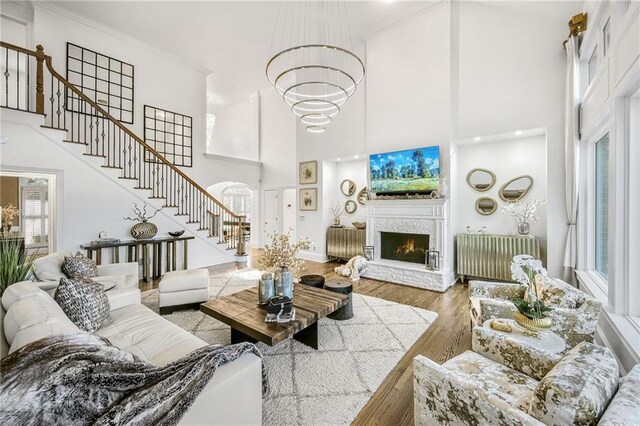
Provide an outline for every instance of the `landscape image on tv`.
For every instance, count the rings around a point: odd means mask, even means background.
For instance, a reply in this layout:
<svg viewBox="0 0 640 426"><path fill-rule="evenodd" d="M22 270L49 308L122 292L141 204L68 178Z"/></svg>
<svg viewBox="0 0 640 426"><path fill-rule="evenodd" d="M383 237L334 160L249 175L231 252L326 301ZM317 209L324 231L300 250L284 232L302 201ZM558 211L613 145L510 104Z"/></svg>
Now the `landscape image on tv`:
<svg viewBox="0 0 640 426"><path fill-rule="evenodd" d="M429 192L437 189L440 171L438 146L429 147L379 154L370 155L370 170L371 192Z"/></svg>

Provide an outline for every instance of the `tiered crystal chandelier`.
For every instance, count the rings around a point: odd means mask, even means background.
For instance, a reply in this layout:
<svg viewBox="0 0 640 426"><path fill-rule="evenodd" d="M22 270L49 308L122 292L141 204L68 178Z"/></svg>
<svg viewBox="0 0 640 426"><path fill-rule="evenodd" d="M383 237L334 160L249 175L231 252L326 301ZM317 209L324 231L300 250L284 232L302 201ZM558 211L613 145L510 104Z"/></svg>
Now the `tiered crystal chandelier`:
<svg viewBox="0 0 640 426"><path fill-rule="evenodd" d="M345 0L323 1L306 0L298 2L281 1L271 46L271 57L266 66L266 77L310 133L322 133L335 115L339 113L342 106L355 92L358 85L363 81L365 70L362 60L354 53Z"/></svg>

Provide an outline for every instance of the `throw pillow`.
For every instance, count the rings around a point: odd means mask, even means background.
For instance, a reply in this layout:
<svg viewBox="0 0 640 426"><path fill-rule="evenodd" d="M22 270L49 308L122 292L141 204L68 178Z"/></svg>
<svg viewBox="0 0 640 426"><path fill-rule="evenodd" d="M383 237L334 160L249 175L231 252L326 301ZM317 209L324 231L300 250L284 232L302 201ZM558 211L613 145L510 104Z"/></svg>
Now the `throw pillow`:
<svg viewBox="0 0 640 426"><path fill-rule="evenodd" d="M72 279L80 277L92 278L97 276L97 266L95 261L84 256L78 251L74 257L65 256L61 270L67 277Z"/></svg>
<svg viewBox="0 0 640 426"><path fill-rule="evenodd" d="M59 285L53 298L60 306L69 319L79 328L92 333L99 329L109 318L110 304L101 284L95 282L88 278L69 279L65 278L61 278Z"/></svg>
<svg viewBox="0 0 640 426"><path fill-rule="evenodd" d="M610 349L587 342L583 342L569 351L553 369L543 377L535 389L529 409L529 414L545 424L562 425L576 424L583 425L596 425L617 389L619 377L618 363Z"/></svg>

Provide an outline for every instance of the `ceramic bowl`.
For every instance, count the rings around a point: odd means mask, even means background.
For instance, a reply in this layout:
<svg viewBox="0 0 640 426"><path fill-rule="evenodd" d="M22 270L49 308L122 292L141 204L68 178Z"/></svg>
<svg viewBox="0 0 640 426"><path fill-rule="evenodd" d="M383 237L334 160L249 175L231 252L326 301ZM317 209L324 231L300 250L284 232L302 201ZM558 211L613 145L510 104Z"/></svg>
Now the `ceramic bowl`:
<svg viewBox="0 0 640 426"><path fill-rule="evenodd" d="M366 222L352 222L352 224L355 228L360 229L365 229L366 227Z"/></svg>
<svg viewBox="0 0 640 426"><path fill-rule="evenodd" d="M172 231L168 232L169 235L173 237L178 237L184 234L185 230L181 230L177 231Z"/></svg>

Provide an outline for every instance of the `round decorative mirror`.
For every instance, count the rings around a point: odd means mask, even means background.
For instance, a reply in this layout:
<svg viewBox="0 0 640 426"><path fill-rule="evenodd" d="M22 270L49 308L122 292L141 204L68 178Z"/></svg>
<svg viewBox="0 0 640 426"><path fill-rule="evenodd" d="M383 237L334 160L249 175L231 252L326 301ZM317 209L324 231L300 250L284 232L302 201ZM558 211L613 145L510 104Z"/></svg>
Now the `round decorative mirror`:
<svg viewBox="0 0 640 426"><path fill-rule="evenodd" d="M501 187L499 191L499 195L502 200L506 202L515 202L522 199L529 191L533 185L533 178L528 175L524 175L514 178L507 182Z"/></svg>
<svg viewBox="0 0 640 426"><path fill-rule="evenodd" d="M486 169L480 168L473 168L467 175L467 181L470 186L475 190L479 192L485 192L492 188L496 182L496 178L495 174L491 171Z"/></svg>
<svg viewBox="0 0 640 426"><path fill-rule="evenodd" d="M341 192L345 195L347 196L351 196L355 193L356 189L356 184L352 181L348 179L344 179L340 185Z"/></svg>
<svg viewBox="0 0 640 426"><path fill-rule="evenodd" d="M364 205L368 198L368 189L366 186L359 191L357 196L357 200L359 204Z"/></svg>
<svg viewBox="0 0 640 426"><path fill-rule="evenodd" d="M488 197L482 197L477 199L475 206L478 213L486 216L490 215L495 212L498 206L497 201L492 198Z"/></svg>
<svg viewBox="0 0 640 426"><path fill-rule="evenodd" d="M345 204L345 212L349 214L353 214L357 209L357 204L352 200L347 200Z"/></svg>

